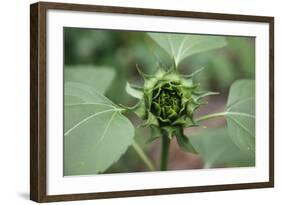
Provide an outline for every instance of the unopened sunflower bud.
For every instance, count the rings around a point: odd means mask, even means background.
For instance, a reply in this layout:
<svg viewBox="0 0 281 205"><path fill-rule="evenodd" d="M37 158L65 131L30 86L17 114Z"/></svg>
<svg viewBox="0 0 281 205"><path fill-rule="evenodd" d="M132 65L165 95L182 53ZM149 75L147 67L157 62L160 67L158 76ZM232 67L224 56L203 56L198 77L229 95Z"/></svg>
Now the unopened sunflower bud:
<svg viewBox="0 0 281 205"><path fill-rule="evenodd" d="M135 97L139 96L140 100L138 104L130 109L133 111L145 120L144 126L148 126L152 127L154 131L158 129L159 136L163 135L171 138L176 135L180 146L186 151L195 152L185 135L183 133L183 129L187 127L197 126L197 124L193 117L195 110L205 103L202 102L202 98L209 95L218 94L213 92L198 91L199 84L194 84L193 79L194 75L198 73L198 71L190 75L181 75L173 68L167 71L159 65L157 72L153 75L149 75L145 74L139 70L140 75L144 78L144 84L143 88L138 88L131 86L130 89L127 89L128 93ZM153 139L158 138L154 136Z"/></svg>

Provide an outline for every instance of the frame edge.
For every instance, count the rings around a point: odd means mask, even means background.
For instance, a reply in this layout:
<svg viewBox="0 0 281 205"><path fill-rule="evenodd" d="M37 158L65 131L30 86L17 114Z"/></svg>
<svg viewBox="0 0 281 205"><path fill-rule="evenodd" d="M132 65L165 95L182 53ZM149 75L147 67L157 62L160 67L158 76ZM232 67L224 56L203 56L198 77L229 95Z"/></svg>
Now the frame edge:
<svg viewBox="0 0 281 205"><path fill-rule="evenodd" d="M274 169L275 165L274 158L274 17L270 17L268 24L269 22L269 182L272 188L273 186L274 188L275 178L274 173L275 173Z"/></svg>
<svg viewBox="0 0 281 205"><path fill-rule="evenodd" d="M179 10L157 9L153 8L135 7L128 7L101 5L86 4L70 3L48 2L42 2L38 1L39 4L46 9L72 10L88 12L96 11L94 12L103 12L116 13L125 14L144 15L168 17L182 17L206 19L225 20L243 21L258 22L262 22L269 23L273 17L271 16L263 16L249 15L241 14L225 13L207 12Z"/></svg>
<svg viewBox="0 0 281 205"><path fill-rule="evenodd" d="M38 175L39 177L38 168L38 157L37 159L38 153L38 114L37 116L38 108L38 95L37 91L38 81L38 45L39 41L38 36L38 18L39 20L38 11L38 7L39 9L38 3L30 5L30 199L34 201L39 201L39 194Z"/></svg>
<svg viewBox="0 0 281 205"><path fill-rule="evenodd" d="M46 68L46 31L45 33L46 20L45 9L41 5L41 1L30 5L30 200L37 202L42 202L46 201Z"/></svg>

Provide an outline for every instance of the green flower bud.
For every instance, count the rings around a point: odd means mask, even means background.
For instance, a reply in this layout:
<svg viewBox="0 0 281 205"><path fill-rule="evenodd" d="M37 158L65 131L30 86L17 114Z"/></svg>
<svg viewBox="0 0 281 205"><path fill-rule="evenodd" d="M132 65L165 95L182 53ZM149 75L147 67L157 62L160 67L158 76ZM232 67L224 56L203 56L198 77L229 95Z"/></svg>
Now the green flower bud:
<svg viewBox="0 0 281 205"><path fill-rule="evenodd" d="M150 112L157 118L160 127L167 126L168 126L175 123L177 119L179 119L182 117L188 117L186 110L187 110L188 105L188 101L185 97L180 84L179 82L168 81L164 81L157 84L152 90L152 92L148 92L148 95L151 95L152 101L151 100L151 105L149 111Z"/></svg>
<svg viewBox="0 0 281 205"><path fill-rule="evenodd" d="M203 97L217 93L200 91L198 90L199 84L194 84L193 79L196 74L202 70L201 69L190 75L181 75L173 68L167 71L166 71L159 65L157 72L153 75L147 75L138 69L140 74L144 80L144 87L141 88L134 86L127 85L127 92L133 96L138 98L141 100L133 107L129 109L133 111L145 120L144 126L150 126L155 134L151 140L153 140L163 135L168 137L171 139L174 135L177 136L179 145L184 148L188 147L188 151L195 152L188 142L183 133L183 129L186 127L198 126L193 117L196 110L200 105L205 104L202 100Z"/></svg>

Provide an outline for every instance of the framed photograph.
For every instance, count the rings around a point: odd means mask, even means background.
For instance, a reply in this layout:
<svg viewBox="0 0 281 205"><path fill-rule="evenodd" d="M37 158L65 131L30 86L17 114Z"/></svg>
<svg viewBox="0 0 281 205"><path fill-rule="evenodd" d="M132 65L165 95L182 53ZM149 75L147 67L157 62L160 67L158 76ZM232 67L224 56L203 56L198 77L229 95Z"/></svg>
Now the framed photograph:
<svg viewBox="0 0 281 205"><path fill-rule="evenodd" d="M274 187L274 17L148 9L40 2L31 5L30 22L31 103L30 170L30 199L39 202L44 202L138 196Z"/></svg>

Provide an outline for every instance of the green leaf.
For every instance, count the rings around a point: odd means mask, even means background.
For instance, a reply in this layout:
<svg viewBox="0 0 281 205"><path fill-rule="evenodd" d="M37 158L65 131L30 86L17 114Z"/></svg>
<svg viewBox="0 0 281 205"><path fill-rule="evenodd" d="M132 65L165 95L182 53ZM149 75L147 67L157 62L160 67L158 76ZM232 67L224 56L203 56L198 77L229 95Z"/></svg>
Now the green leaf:
<svg viewBox="0 0 281 205"><path fill-rule="evenodd" d="M73 82L65 82L64 87L64 102L65 106L66 104L85 103L93 102L96 103L104 103L109 104L113 106L115 104L114 103L91 87L85 84Z"/></svg>
<svg viewBox="0 0 281 205"><path fill-rule="evenodd" d="M207 129L202 132L197 133L189 136L191 142L198 152L202 158L204 162L204 168L219 167L223 166L228 167L236 167L255 166L255 156L251 155L246 151L240 150L232 141L229 137L227 129Z"/></svg>
<svg viewBox="0 0 281 205"><path fill-rule="evenodd" d="M161 48L167 52L174 61L175 65L178 66L180 62L189 56L202 52L222 47L226 45L226 41L224 37L216 36L195 35L179 34L152 33L148 33L148 34Z"/></svg>
<svg viewBox="0 0 281 205"><path fill-rule="evenodd" d="M228 129L228 133L230 137L237 146L241 149L245 151L251 152L253 155L255 152L255 80L241 80L234 82L230 89L226 110L227 125Z"/></svg>
<svg viewBox="0 0 281 205"><path fill-rule="evenodd" d="M126 87L126 89L127 93L131 95L132 97L140 99L143 97L143 93L142 89L132 85L127 82Z"/></svg>
<svg viewBox="0 0 281 205"><path fill-rule="evenodd" d="M68 100L64 103L64 175L85 175L103 172L121 157L121 156L133 142L134 132L134 128L130 121L121 114L122 109L119 108L104 96L88 86L80 83L65 83L65 96Z"/></svg>
<svg viewBox="0 0 281 205"><path fill-rule="evenodd" d="M176 131L176 138L178 143L180 147L183 151L190 152L196 154L198 153L194 147L193 146L189 139L189 138L186 137L184 133L183 128L178 128Z"/></svg>
<svg viewBox="0 0 281 205"><path fill-rule="evenodd" d="M77 82L81 83L86 84L91 87L92 87L101 93L105 93L106 91L109 87L114 78L115 74L115 73L114 69L108 67L104 67L88 66L81 65L79 66L65 66L64 71L64 79L67 83L69 81L73 82Z"/></svg>
<svg viewBox="0 0 281 205"><path fill-rule="evenodd" d="M250 78L256 77L255 76L255 45L253 42L255 41L253 37L251 38L247 37L241 38L243 37L228 37L229 47L234 55L232 58L236 58L239 64L239 70L241 70L243 74Z"/></svg>

